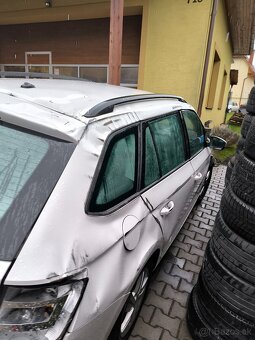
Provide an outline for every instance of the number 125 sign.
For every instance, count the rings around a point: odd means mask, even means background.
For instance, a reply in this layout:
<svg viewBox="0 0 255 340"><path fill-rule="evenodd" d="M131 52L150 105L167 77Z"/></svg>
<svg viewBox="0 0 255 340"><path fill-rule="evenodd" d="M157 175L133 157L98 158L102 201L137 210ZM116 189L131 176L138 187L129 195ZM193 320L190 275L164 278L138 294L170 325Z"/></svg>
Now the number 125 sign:
<svg viewBox="0 0 255 340"><path fill-rule="evenodd" d="M200 3L204 0L187 0L187 2L188 4L193 3Z"/></svg>

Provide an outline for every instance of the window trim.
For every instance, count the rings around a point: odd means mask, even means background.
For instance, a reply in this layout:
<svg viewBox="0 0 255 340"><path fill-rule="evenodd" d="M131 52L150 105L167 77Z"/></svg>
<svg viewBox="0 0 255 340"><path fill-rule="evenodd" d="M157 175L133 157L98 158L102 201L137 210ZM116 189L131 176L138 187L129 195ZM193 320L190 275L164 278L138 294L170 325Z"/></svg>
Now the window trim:
<svg viewBox="0 0 255 340"><path fill-rule="evenodd" d="M185 136L187 148L187 152L189 156L190 161L191 160L195 157L207 147L206 142L206 134L204 126L201 121L196 111L195 110L187 109L183 109L179 111L182 118L183 126L183 127L185 131ZM195 114L198 118L200 122L203 129L204 137L204 144L203 148L196 152L195 154L191 155L190 145L189 141L189 137L186 124L185 121L183 113L184 111L188 111L196 113Z"/></svg>
<svg viewBox="0 0 255 340"><path fill-rule="evenodd" d="M88 194L87 199L85 205L85 214L90 215L103 216L108 215L114 212L132 200L139 195L141 179L141 139L141 134L139 126L140 122L133 124L114 131L107 138L99 159ZM135 187L134 192L127 197L118 202L117 198L115 203L110 207L103 210L97 210L91 209L92 205L92 201L96 199L101 183L102 179L99 178L105 170L108 162L109 157L107 157L111 152L114 145L117 141L132 133L135 135L137 149L136 150L135 181Z"/></svg>

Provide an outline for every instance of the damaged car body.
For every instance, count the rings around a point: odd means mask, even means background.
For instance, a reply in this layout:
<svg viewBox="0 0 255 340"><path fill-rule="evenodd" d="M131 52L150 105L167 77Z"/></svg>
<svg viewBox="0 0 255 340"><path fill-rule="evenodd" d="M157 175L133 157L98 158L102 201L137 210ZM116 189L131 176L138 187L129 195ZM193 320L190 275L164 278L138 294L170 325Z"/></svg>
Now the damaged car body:
<svg viewBox="0 0 255 340"><path fill-rule="evenodd" d="M142 91L87 82L59 80L31 79L32 86L24 86L24 79L0 79L0 86L0 268L1 290L0 313L0 339L12 339L79 340L128 339L138 315L152 272L175 238L197 200L201 198L209 183L213 164L209 143L206 139L204 129L194 109L180 97L150 94Z"/></svg>

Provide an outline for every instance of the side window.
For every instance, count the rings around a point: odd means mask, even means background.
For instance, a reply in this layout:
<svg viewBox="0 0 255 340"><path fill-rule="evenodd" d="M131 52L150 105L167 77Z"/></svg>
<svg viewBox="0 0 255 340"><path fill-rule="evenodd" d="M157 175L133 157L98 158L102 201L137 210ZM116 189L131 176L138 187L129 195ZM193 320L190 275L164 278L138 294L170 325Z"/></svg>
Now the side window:
<svg viewBox="0 0 255 340"><path fill-rule="evenodd" d="M135 132L133 132L121 138L115 138L109 146L109 148L105 155L102 168L92 197L90 208L91 211L98 212L106 210L112 207L136 192L136 180L137 158L137 136Z"/></svg>
<svg viewBox="0 0 255 340"><path fill-rule="evenodd" d="M156 152L150 129L148 126L145 130L145 142L144 163L144 172L143 187L149 186L151 184L160 178L160 171Z"/></svg>
<svg viewBox="0 0 255 340"><path fill-rule="evenodd" d="M204 148L205 142L205 138L203 125L202 124L196 113L193 111L187 110L183 110L185 111L182 111L187 130L190 148L190 153L192 157L194 155Z"/></svg>
<svg viewBox="0 0 255 340"><path fill-rule="evenodd" d="M173 114L168 116L149 123L149 127L155 146L159 164L160 165L161 177L177 167L185 161L185 151L183 135L181 123L178 114Z"/></svg>

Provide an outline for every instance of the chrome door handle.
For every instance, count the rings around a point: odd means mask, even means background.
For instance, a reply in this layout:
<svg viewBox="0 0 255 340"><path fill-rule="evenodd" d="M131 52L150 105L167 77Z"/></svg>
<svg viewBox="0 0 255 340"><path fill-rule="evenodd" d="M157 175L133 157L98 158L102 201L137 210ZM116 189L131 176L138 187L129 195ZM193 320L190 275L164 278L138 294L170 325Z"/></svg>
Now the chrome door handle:
<svg viewBox="0 0 255 340"><path fill-rule="evenodd" d="M162 216L166 216L167 215L173 210L174 206L174 202L172 201L170 201L165 207L164 206L160 212L161 217Z"/></svg>
<svg viewBox="0 0 255 340"><path fill-rule="evenodd" d="M202 180L202 173L199 172L195 174L194 179L196 181L200 180L201 178Z"/></svg>

